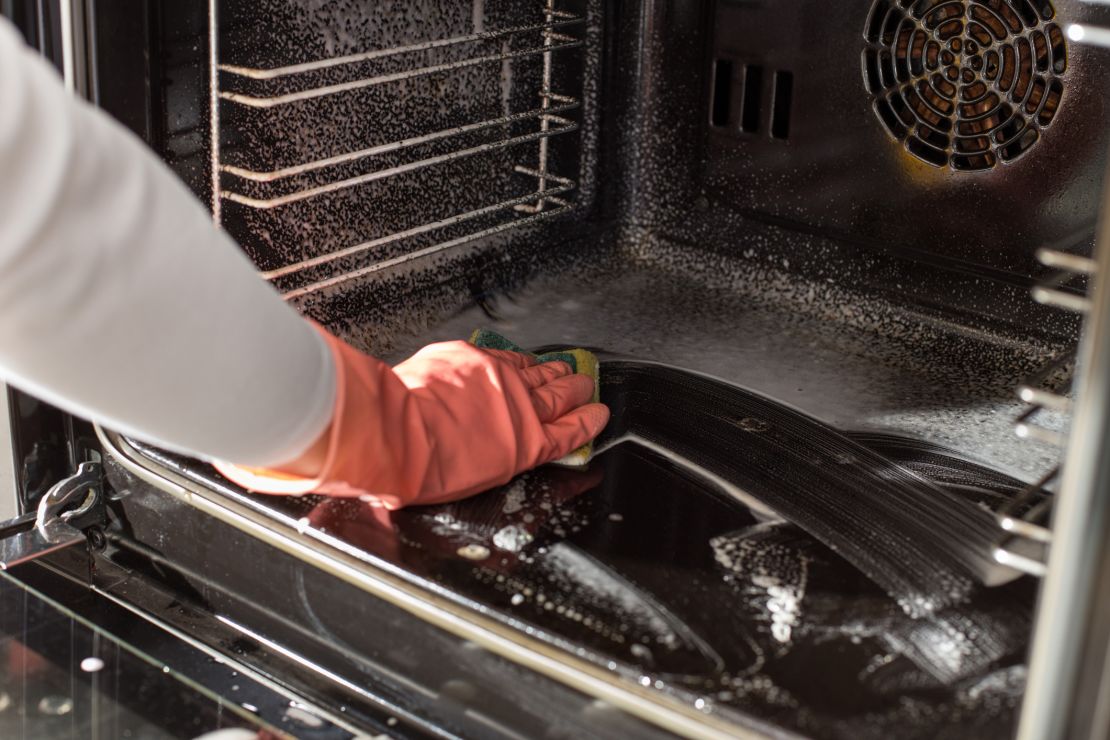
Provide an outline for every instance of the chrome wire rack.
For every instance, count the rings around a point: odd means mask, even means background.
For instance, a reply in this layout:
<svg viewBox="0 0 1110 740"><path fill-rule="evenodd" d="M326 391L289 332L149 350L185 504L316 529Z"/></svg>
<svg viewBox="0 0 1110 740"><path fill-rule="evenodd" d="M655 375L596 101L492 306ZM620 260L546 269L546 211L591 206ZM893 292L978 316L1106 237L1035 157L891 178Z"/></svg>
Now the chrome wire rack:
<svg viewBox="0 0 1110 740"><path fill-rule="evenodd" d="M289 300L564 214L571 209L576 179L555 173L550 142L579 130L572 113L582 105L579 97L556 92L556 62L560 55L583 46L584 16L557 8L558 0L538 1L536 22L418 42L270 68L220 62L217 0L211 0L210 58L213 211L218 222L227 223L233 207L240 222L250 224L236 234L250 254L252 239L276 241L270 223L298 223L300 213L369 210L392 190L411 193L417 177L429 182L461 181L460 167L485 168L495 174L479 182L454 182L458 198L431 196L427 210L410 205L411 218L389 213L358 239L348 237L357 227L337 214L333 231L315 243L302 242L288 249L266 243L266 259L256 259L261 273ZM288 151L269 157L237 138L235 119L269 131L274 138L297 117L314 120L332 116L337 132L354 119L382 119L382 125L365 137L349 134L318 142L296 161L281 161ZM516 79L508 64L532 63L532 74L519 77L539 82L531 104L512 109L533 93L506 95L495 115L450 87L467 74ZM445 117L428 116L432 127L418 115L404 116L382 108L382 101L412 97L416 88L426 97L427 109L454 115L484 114L437 128Z"/></svg>
<svg viewBox="0 0 1110 740"><path fill-rule="evenodd" d="M996 513L1003 533L996 545L994 556L998 562L1036 576L1045 576L1052 534L1048 523L1054 499L1051 489L1061 473L1058 462L1037 481L1031 484ZM1018 397L1029 406L1015 419L1015 433L1021 438L1039 441L1063 449L1067 442L1067 434L1061 423L1069 417L1072 410L1071 389L1075 367L1076 352L1072 349L1062 353L1018 388ZM1096 273L1096 262L1089 258L1053 249L1040 249L1036 259L1055 271L1031 291L1036 302L1073 312L1088 313L1091 300L1074 284ZM1041 421L1044 414L1055 414L1051 427Z"/></svg>

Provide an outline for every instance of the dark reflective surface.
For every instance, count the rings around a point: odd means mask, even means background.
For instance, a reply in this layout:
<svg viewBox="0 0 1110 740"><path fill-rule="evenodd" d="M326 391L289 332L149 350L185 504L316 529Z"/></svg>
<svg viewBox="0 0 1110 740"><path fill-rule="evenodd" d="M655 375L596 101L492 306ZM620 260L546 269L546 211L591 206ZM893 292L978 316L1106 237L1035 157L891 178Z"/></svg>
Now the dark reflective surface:
<svg viewBox="0 0 1110 740"><path fill-rule="evenodd" d="M204 692L126 646L35 594L5 574L0 579L0 738L196 738L215 730L239 728L240 733L227 739L280 737L244 710Z"/></svg>
<svg viewBox="0 0 1110 740"><path fill-rule="evenodd" d="M730 465L742 468L747 448L712 445L708 419L719 417L746 392L710 380L679 400L687 419L651 413L664 453L629 440L598 456L587 471L542 468L486 494L455 504L387 512L354 499L251 497L255 503L295 520L297 528L353 547L399 570L416 584L613 671L615 678L680 696L704 711L752 716L813 735L832 737L881 737L896 729L910 736L1004 737L1011 732L1025 677L1023 662L1035 589L1024 580L996 589L972 589L955 601L916 618L836 552L793 525L758 514L718 490L705 472L729 475ZM855 470L835 485L873 475L926 476L955 500L997 504L1021 484L941 448L896 438L861 435L851 438L828 429L843 444L863 452L835 467ZM628 369L609 362L603 371L604 394L616 413L610 435L645 423L646 400L627 393ZM782 462L793 469L791 477L750 481L750 488L788 495L809 474L806 455L821 457L811 436L779 429L779 443L796 447ZM340 644L357 645L361 628L319 598L309 572L300 585L303 602L313 604L315 630ZM193 478L227 489L208 469L148 450ZM698 467L680 467L667 456L685 444L701 456ZM850 511L851 492L834 488ZM663 370L637 369L655 377Z"/></svg>

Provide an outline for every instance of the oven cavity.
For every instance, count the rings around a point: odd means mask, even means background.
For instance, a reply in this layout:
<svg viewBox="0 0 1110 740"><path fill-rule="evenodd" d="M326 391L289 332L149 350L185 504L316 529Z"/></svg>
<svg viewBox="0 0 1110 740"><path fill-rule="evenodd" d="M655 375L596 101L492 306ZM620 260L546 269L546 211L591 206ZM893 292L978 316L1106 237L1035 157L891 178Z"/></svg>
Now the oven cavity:
<svg viewBox="0 0 1110 740"><path fill-rule="evenodd" d="M1046 0L875 0L863 32L867 44L862 57L865 87L873 96L873 110L888 132L914 157L933 166L964 170L988 170L1022 156L1035 145L1056 115L1064 94L1063 76L1067 68L1066 46L1062 29L1054 22L1055 8Z"/></svg>

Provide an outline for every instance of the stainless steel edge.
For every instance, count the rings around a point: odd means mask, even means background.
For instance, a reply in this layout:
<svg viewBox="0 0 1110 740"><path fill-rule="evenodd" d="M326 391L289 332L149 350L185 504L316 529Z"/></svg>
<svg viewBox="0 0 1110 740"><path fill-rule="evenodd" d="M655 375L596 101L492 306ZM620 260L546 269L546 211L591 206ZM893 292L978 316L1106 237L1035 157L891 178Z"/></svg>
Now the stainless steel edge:
<svg viewBox="0 0 1110 740"><path fill-rule="evenodd" d="M131 612L147 620L208 655L222 661L231 670L235 670L277 694L299 701L301 697L291 694L278 685L253 671L250 667L213 651L177 632L173 628L94 587L94 591ZM103 635L131 655L146 663L171 671L170 667L128 644L127 640L104 630L102 626L84 616L72 612L67 606L12 575L0 573L0 577L10 578L36 598L47 603L60 612L66 613L70 619L97 634ZM215 702L220 702L222 698L183 674L177 673L174 678L191 689L211 698ZM223 709L232 715L251 721L257 720L258 716L234 702L223 702ZM40 563L40 567L63 579L72 580L72 575L63 571L48 563ZM312 713L346 731L347 726L332 722L332 715L324 713L319 707L311 705Z"/></svg>
<svg viewBox="0 0 1110 740"><path fill-rule="evenodd" d="M70 92L82 98L89 99L88 50L88 33L86 8L84 0L61 0L59 4L62 48L62 70L65 87Z"/></svg>
<svg viewBox="0 0 1110 740"><path fill-rule="evenodd" d="M0 522L9 520L21 514L19 503L18 490L18 484L16 476L15 455L11 429L12 424L8 387L0 382Z"/></svg>
<svg viewBox="0 0 1110 740"><path fill-rule="evenodd" d="M289 690L279 682L246 664L235 660L209 646L166 621L154 616L151 612L136 606L97 586L91 586L92 590L106 599L153 624L202 653L256 682L273 692L289 699L290 703L303 703L305 699ZM311 713L358 737L359 730L346 719L315 704L310 704Z"/></svg>
<svg viewBox="0 0 1110 740"><path fill-rule="evenodd" d="M1108 636L1107 611L1110 607L1110 479L1110 280L1106 279L1110 263L1110 188L1103 187L1097 254L1100 270L1093 287L1093 309L1086 319L1078 360L1077 397L1053 522L1054 535L1038 605L1036 626L1018 736L1023 740L1108 736L1110 724L1098 724L1098 704L1106 711Z"/></svg>
<svg viewBox="0 0 1110 740"><path fill-rule="evenodd" d="M218 0L209 0L208 11L209 110L211 207L214 222L219 226L222 220L222 208L220 156L220 112L219 69Z"/></svg>
<svg viewBox="0 0 1110 740"><path fill-rule="evenodd" d="M508 628L491 619L465 609L438 594L414 586L399 577L332 546L310 532L286 529L234 500L207 489L139 455L122 436L97 426L96 430L106 453L143 481L268 544L397 607L434 626L471 641L507 659L586 694L601 699L633 715L685 738L751 738L794 737L777 729L764 732L735 724L670 698L621 682L595 665Z"/></svg>

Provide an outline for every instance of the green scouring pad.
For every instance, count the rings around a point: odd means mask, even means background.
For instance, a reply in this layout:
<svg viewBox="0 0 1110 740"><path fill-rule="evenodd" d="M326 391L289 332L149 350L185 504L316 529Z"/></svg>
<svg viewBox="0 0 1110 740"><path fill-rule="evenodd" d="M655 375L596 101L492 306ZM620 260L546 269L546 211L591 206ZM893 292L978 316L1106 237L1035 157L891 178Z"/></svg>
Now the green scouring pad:
<svg viewBox="0 0 1110 740"><path fill-rule="evenodd" d="M594 381L594 389L593 402L598 402L600 397L599 384L599 361L593 353L581 348L575 348L541 354L529 353L508 339L490 330L476 329L469 339L470 343L479 348L505 350L533 355L539 363L559 361L565 362L571 367L573 372L590 376ZM554 463L570 467L582 467L588 463L593 450L592 442L577 449Z"/></svg>

